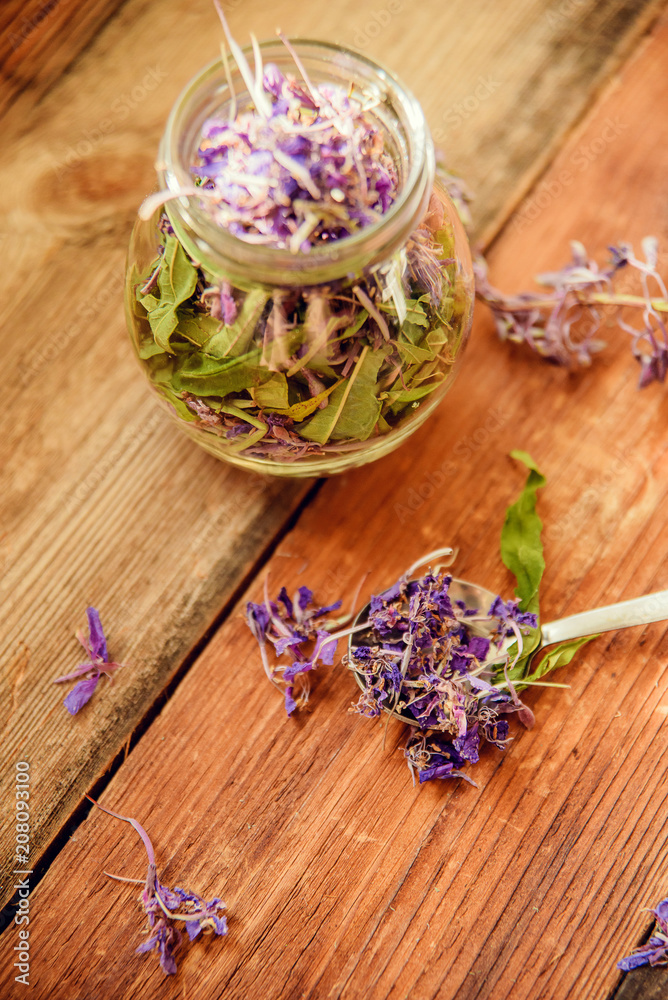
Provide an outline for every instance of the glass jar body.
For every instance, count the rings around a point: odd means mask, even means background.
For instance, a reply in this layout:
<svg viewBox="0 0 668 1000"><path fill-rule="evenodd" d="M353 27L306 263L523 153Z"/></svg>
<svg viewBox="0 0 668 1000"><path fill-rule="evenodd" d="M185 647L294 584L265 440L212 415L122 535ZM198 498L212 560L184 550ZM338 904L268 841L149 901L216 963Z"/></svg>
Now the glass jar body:
<svg viewBox="0 0 668 1000"><path fill-rule="evenodd" d="M267 265L267 250L258 250L254 267L254 248L238 239L239 255L227 244L219 250L191 210L185 219L177 200L134 227L129 254L126 287L127 324L136 354L150 385L186 434L215 456L249 470L289 476L327 475L369 462L392 451L420 426L451 386L470 329L474 292L470 252L457 212L433 170L433 153L427 136L418 152L411 152L404 135L389 136L404 160L404 199L384 226L383 220L354 239L335 242L316 253L284 254ZM385 127L393 124L384 101ZM163 143L163 161L170 156Z"/></svg>

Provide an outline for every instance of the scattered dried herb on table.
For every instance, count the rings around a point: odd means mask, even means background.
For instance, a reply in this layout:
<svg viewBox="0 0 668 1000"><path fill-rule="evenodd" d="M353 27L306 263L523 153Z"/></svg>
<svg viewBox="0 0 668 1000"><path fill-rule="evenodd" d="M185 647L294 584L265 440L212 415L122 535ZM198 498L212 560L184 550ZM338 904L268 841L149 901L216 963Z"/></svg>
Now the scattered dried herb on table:
<svg viewBox="0 0 668 1000"><path fill-rule="evenodd" d="M98 611L91 606L86 611L89 627L89 635L87 639L80 629L76 634L89 659L71 672L55 679L53 683L63 683L80 677L82 678L69 693L64 700L64 705L72 715L76 714L91 698L103 673L113 682L112 672L123 665L109 661L106 641Z"/></svg>
<svg viewBox="0 0 668 1000"><path fill-rule="evenodd" d="M643 239L644 261L636 257L630 244L624 243L610 249L610 262L601 269L588 256L584 246L576 240L571 243L572 261L559 271L537 275L535 281L552 290L544 293L522 293L508 297L491 286L487 276L487 266L481 255L475 260L476 294L491 308L500 339L524 343L547 360L557 364L568 365L573 361L583 365L590 365L593 355L605 348L605 342L598 338L606 310L616 309L618 325L630 335L632 352L641 367L639 383L641 389L654 381L664 382L668 371L668 332L663 314L668 314L668 291L657 269L658 244L654 236ZM640 275L642 295L634 295L616 288L615 282L624 267ZM621 314L625 308L641 314L643 326L632 326ZM650 282L654 283L659 296L651 296Z"/></svg>
<svg viewBox="0 0 668 1000"><path fill-rule="evenodd" d="M180 888L169 889L158 881L154 849L146 831L136 820L123 816L105 808L89 796L85 796L98 808L113 817L128 823L135 829L143 841L148 857L148 868L143 890L139 900L148 919L148 939L137 947L136 953L143 953L156 949L164 972L168 974L175 974L177 970L174 954L183 939L177 925L183 922L191 942L204 931L222 937L227 934L227 919L218 912L225 909L225 903L217 897L208 902L196 894ZM121 877L104 872L110 877L118 881L142 884L142 880Z"/></svg>
<svg viewBox="0 0 668 1000"><path fill-rule="evenodd" d="M452 576L443 570L430 571L415 580L411 575L421 565L452 554L450 549L439 550L408 569L394 586L372 598L364 621L342 630L342 621L330 619L342 602L326 607L313 606L313 592L303 586L291 602L284 587L275 602L265 593L264 603L247 603L247 621L260 647L267 677L284 692L288 715L308 701L308 675L319 663L333 664L337 639L357 635L343 661L362 681L363 692L351 711L376 719L385 708L415 726L404 751L410 769L421 781L458 776L471 780L462 769L467 763L476 763L484 740L502 749L510 739L507 716L515 713L524 726L533 726L533 715L518 694L530 686L552 684L544 679L549 672L570 662L577 651L593 637L566 642L551 649L534 669L532 659L540 644L539 589L545 566L541 538L542 524L536 510L536 492L546 481L528 454L519 451L511 453L530 468L526 484L519 500L508 509L501 536L501 559L516 578L516 599L504 602L498 595L489 608L474 609L449 595ZM273 644L276 662L269 664L266 644Z"/></svg>
<svg viewBox="0 0 668 1000"><path fill-rule="evenodd" d="M656 924L648 941L634 949L630 955L617 962L618 968L624 971L630 971L645 964L652 966L662 966L668 964L668 898L661 900L655 909L649 910L655 917Z"/></svg>

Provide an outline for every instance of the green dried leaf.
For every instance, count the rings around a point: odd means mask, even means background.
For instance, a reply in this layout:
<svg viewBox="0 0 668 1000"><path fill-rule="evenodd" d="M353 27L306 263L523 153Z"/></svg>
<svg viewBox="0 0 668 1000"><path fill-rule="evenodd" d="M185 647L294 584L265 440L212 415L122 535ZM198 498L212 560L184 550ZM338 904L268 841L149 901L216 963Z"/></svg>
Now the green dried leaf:
<svg viewBox="0 0 668 1000"><path fill-rule="evenodd" d="M539 609L539 586L545 567L541 537L542 523L536 512L536 491L545 485L545 478L527 453L520 451L513 451L510 456L522 462L530 469L525 487L517 502L508 508L501 535L501 556L504 563L517 579L516 595L520 600L521 610L538 614Z"/></svg>
<svg viewBox="0 0 668 1000"><path fill-rule="evenodd" d="M156 343L154 339L150 337L142 338L137 353L142 360L147 360L153 357L164 353L162 347Z"/></svg>
<svg viewBox="0 0 668 1000"><path fill-rule="evenodd" d="M450 224L446 223L443 227L434 234L433 238L440 248L441 252L439 255L440 259L447 259L455 257L455 243L454 230Z"/></svg>
<svg viewBox="0 0 668 1000"><path fill-rule="evenodd" d="M442 295L436 314L441 322L445 325L449 325L453 317L455 310L455 301L453 297L448 295Z"/></svg>
<svg viewBox="0 0 668 1000"><path fill-rule="evenodd" d="M409 342L415 345L419 345L424 336L425 330L423 326L407 321L401 326L401 339Z"/></svg>
<svg viewBox="0 0 668 1000"><path fill-rule="evenodd" d="M272 373L270 378L265 382L253 390L253 397L255 402L259 407L271 410L279 410L283 411L287 409L289 401L288 396L288 386L285 374L281 373Z"/></svg>
<svg viewBox="0 0 668 1000"><path fill-rule="evenodd" d="M405 323L424 328L429 327L429 319L427 313L429 296L426 294L417 299L405 299L406 311ZM396 317L397 313L396 306L392 300L381 304L380 309Z"/></svg>
<svg viewBox="0 0 668 1000"><path fill-rule="evenodd" d="M167 236L165 243L165 248L157 284L160 293L159 297L153 293L142 295L138 289L137 298L142 307L146 310L153 335L161 351L168 353L174 353L169 340L176 330L179 322L177 306L191 297L196 288L198 275L196 269L175 237Z"/></svg>
<svg viewBox="0 0 668 1000"><path fill-rule="evenodd" d="M197 416L187 405L184 400L173 391L169 385L162 383L158 386L158 390L167 400L173 407L179 417L184 420L192 422L197 420Z"/></svg>
<svg viewBox="0 0 668 1000"><path fill-rule="evenodd" d="M338 440L350 438L363 441L371 435L380 414L381 404L377 397L378 388L377 379L379 370L385 359L387 350L372 351L365 345L350 376L332 391L326 408L319 411L305 424L299 427L301 437L324 445L329 439Z"/></svg>
<svg viewBox="0 0 668 1000"><path fill-rule="evenodd" d="M204 346L205 353L217 358L232 357L239 357L247 354L251 347L255 331L259 320L270 297L270 293L260 288L256 288L248 292L240 309L237 318L231 326L225 326L211 337Z"/></svg>
<svg viewBox="0 0 668 1000"><path fill-rule="evenodd" d="M169 341L176 329L178 321L175 305L161 302L156 308L149 312L148 317L151 328L156 342L163 352L174 353Z"/></svg>
<svg viewBox="0 0 668 1000"><path fill-rule="evenodd" d="M444 346L448 341L448 337L447 332L444 327L437 327L427 332L424 343L420 346L427 346L435 356L440 355Z"/></svg>
<svg viewBox="0 0 668 1000"><path fill-rule="evenodd" d="M146 311L149 314L160 306L161 299L151 293L144 295L138 295L137 299L138 301Z"/></svg>
<svg viewBox="0 0 668 1000"><path fill-rule="evenodd" d="M223 360L195 354L175 373L172 382L176 391L189 391L201 397L210 395L224 397L230 394L257 387L267 381L273 374L259 365L260 350L255 350L242 357Z"/></svg>
<svg viewBox="0 0 668 1000"><path fill-rule="evenodd" d="M191 343L202 348L220 329L222 323L208 314L183 311L179 311L175 333L179 334Z"/></svg>
<svg viewBox="0 0 668 1000"><path fill-rule="evenodd" d="M332 392L340 385L342 380L338 380L329 388L314 396L298 402L285 409L276 409L274 412L280 415L291 417L295 422L299 422L305 419L317 410L321 402L325 401Z"/></svg>
<svg viewBox="0 0 668 1000"><path fill-rule="evenodd" d="M427 347L417 346L411 343L406 343L399 340L396 345L398 351L403 365L407 366L415 364L420 364L434 360L434 351Z"/></svg>
<svg viewBox="0 0 668 1000"><path fill-rule="evenodd" d="M544 656L535 670L523 680L527 683L537 681L552 671L570 663L577 652L586 644L599 636L594 635L579 638L559 644Z"/></svg>
<svg viewBox="0 0 668 1000"><path fill-rule="evenodd" d="M394 413L396 407L398 411L406 404L419 400L425 397L435 390L443 382L445 375L441 373L439 377L435 377L434 381L427 384L418 385L413 388L403 390L396 390L388 393L386 405L390 407Z"/></svg>
<svg viewBox="0 0 668 1000"><path fill-rule="evenodd" d="M446 373L443 371L440 359L434 359L433 361L411 366L404 371L404 378L405 386L407 390L418 387L426 381L430 380L434 377L438 377L438 381L442 381Z"/></svg>
<svg viewBox="0 0 668 1000"><path fill-rule="evenodd" d="M190 298L194 292L197 284L198 276L197 270L192 263L180 243L175 236L167 236L165 240L165 247L162 266L157 282L161 294L160 298L162 303L169 303L175 306L180 304Z"/></svg>

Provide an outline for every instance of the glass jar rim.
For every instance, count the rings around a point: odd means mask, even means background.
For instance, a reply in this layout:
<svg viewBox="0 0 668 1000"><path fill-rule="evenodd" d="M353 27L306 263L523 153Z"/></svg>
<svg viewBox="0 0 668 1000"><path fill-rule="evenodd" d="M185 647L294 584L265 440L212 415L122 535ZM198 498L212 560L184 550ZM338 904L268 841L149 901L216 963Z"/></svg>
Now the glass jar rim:
<svg viewBox="0 0 668 1000"><path fill-rule="evenodd" d="M311 67L315 64L336 69L341 79L356 79L375 89L383 102L390 102L400 124L407 167L396 198L379 220L349 236L297 254L285 249L254 243L226 231L213 220L196 196L178 195L164 205L171 224L187 251L204 266L214 271L221 269L234 281L286 285L327 283L385 260L406 241L426 209L434 176L434 148L420 103L392 72L355 50L325 41L297 38L290 41L304 63ZM209 103L206 118L229 99L229 86L222 59L215 59L202 68L182 90L168 117L157 166L163 189L175 193L193 185L189 159L195 153L191 144L183 142L190 126L191 140L200 131L192 128L194 112L207 93L217 100ZM264 63L295 63L279 38L259 42ZM237 67L231 62L230 73L237 96L249 94ZM243 50L245 55L253 55L250 45Z"/></svg>

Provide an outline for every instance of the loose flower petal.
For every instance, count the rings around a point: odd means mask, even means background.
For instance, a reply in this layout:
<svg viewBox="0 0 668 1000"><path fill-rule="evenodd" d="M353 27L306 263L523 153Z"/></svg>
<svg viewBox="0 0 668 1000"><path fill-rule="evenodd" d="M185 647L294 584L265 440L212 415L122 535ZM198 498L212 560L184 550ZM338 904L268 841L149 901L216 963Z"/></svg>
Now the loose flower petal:
<svg viewBox="0 0 668 1000"><path fill-rule="evenodd" d="M95 676L81 681L70 691L64 700L64 704L70 714L75 715L91 698L95 690L100 677L99 671Z"/></svg>
<svg viewBox="0 0 668 1000"><path fill-rule="evenodd" d="M76 714L91 698L102 673L112 680L112 672L123 665L109 661L106 640L98 611L90 606L86 611L89 627L89 634L87 638L79 631L78 638L90 659L71 672L54 679L54 683L61 683L81 677L83 678L70 692L64 700L64 704L71 715Z"/></svg>
<svg viewBox="0 0 668 1000"><path fill-rule="evenodd" d="M630 971L645 964L662 966L668 964L668 897L660 902L654 910L650 910L656 921L654 931L648 942L634 949L631 955L622 959L617 962L617 967L624 971Z"/></svg>

